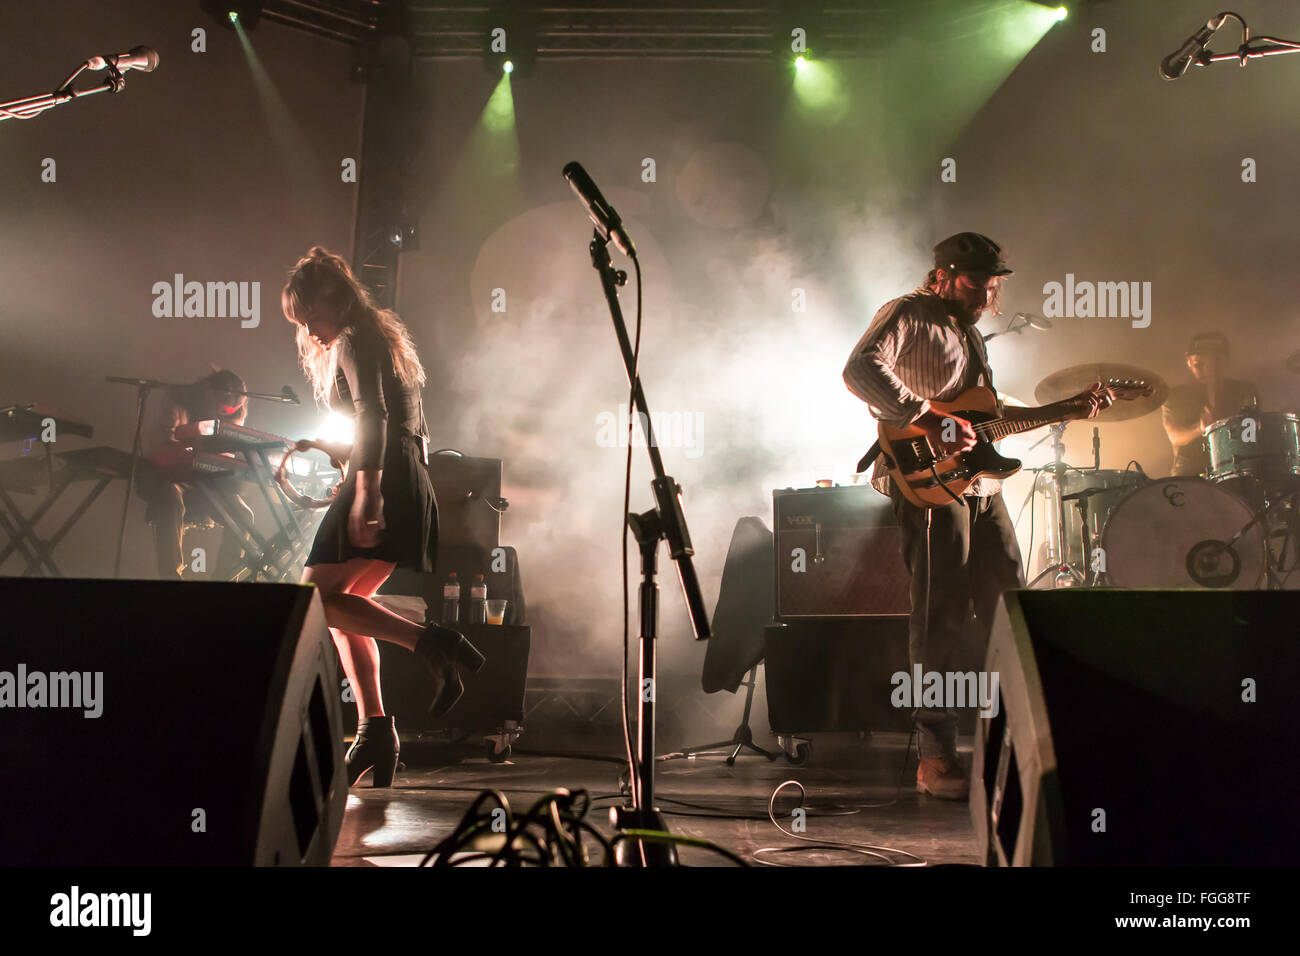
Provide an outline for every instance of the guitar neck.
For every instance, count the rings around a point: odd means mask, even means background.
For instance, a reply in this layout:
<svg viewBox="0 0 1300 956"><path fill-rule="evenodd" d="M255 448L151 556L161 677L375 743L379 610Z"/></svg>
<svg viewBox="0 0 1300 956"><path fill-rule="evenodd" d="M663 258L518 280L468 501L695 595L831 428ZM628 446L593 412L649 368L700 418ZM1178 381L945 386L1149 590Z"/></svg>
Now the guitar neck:
<svg viewBox="0 0 1300 956"><path fill-rule="evenodd" d="M1066 413L1057 403L1032 409L1036 414L1026 417L1014 419L1003 417L972 425L977 436L989 441L996 441L1009 436L1064 421Z"/></svg>

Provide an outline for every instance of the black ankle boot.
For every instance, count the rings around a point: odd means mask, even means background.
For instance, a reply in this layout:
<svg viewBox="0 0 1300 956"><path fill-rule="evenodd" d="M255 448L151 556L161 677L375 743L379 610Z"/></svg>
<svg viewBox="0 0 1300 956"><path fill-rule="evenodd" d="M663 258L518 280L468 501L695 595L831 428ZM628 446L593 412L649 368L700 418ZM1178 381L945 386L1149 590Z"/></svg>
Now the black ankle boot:
<svg viewBox="0 0 1300 956"><path fill-rule="evenodd" d="M350 787L355 785L366 772L373 769L372 782L373 787L387 787L391 786L398 762L400 743L393 716L378 716L360 719L354 741L346 756L346 771Z"/></svg>
<svg viewBox="0 0 1300 956"><path fill-rule="evenodd" d="M441 717L451 710L463 694L464 686L457 669L458 665L475 674L481 669L485 661L484 657L462 633L435 623L429 623L413 651L423 659L432 671L437 685L428 712L435 717Z"/></svg>

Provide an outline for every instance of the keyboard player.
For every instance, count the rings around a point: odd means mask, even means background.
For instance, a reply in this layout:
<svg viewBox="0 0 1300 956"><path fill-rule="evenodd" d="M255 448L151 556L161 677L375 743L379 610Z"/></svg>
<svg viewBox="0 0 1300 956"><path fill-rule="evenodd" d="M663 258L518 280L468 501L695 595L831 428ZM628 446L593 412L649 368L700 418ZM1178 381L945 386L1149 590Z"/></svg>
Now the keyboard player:
<svg viewBox="0 0 1300 956"><path fill-rule="evenodd" d="M242 379L232 371L221 368L189 385L165 389L143 428L141 440L146 467L141 467L137 482L139 496L146 502L146 519L152 527L153 539L159 574L164 578L180 578L187 561L183 552L183 533L186 522L203 525L209 521L221 523L220 516L213 513L204 496L188 481L171 480L175 465L185 458L185 447L173 438L177 427L192 422L214 420L241 426L247 415L246 389ZM238 536L225 529L215 571L220 573L233 567L242 554ZM228 506L242 509L251 524L253 512L231 486L222 495ZM225 478L198 478L211 484L222 483Z"/></svg>

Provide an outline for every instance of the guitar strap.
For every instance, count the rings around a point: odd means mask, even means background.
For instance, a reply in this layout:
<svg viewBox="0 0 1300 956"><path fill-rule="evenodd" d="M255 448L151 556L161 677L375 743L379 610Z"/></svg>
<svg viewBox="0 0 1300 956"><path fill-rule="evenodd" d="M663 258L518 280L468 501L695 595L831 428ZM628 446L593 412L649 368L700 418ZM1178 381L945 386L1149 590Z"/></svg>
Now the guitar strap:
<svg viewBox="0 0 1300 956"><path fill-rule="evenodd" d="M996 390L993 384L991 369L987 360L987 355L983 340L974 325L963 328L968 354L968 360L973 360L982 373L985 385L996 394Z"/></svg>
<svg viewBox="0 0 1300 956"><path fill-rule="evenodd" d="M856 468L856 473L859 474L865 473L875 459L881 452L879 440L877 440L872 445L864 456L858 462Z"/></svg>
<svg viewBox="0 0 1300 956"><path fill-rule="evenodd" d="M335 380L335 387L340 397L344 402L351 403L353 399L347 381L346 376L341 369L336 369Z"/></svg>

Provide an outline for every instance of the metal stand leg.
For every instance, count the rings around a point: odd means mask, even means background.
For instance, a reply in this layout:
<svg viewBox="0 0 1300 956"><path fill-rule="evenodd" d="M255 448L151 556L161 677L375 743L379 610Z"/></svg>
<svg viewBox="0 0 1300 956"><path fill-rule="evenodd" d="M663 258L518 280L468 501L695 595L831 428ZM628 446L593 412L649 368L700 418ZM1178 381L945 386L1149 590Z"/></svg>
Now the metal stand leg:
<svg viewBox="0 0 1300 956"><path fill-rule="evenodd" d="M742 719L730 740L715 742L689 747L681 751L660 756L658 760L663 761L675 759L691 759L730 747L733 748L724 762L731 767L743 749L765 757L770 761L774 760L779 756L778 752L769 751L756 745L750 725L751 708L756 685L757 663L748 672L741 685L747 687Z"/></svg>

